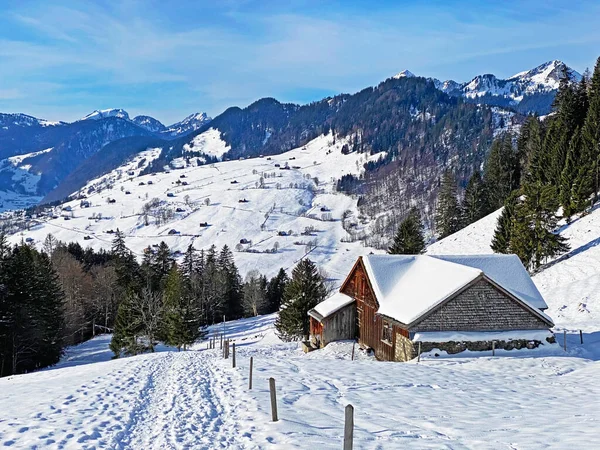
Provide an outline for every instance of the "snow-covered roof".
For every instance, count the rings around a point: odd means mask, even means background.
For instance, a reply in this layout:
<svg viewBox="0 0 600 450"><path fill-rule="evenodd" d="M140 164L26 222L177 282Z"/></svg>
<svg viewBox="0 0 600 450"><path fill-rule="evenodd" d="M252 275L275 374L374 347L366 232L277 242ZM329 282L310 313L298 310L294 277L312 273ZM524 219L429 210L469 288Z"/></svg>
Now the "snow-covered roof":
<svg viewBox="0 0 600 450"><path fill-rule="evenodd" d="M471 267L452 263L428 256L398 255L368 255L362 259L379 305L378 313L407 324L411 323L422 315L481 275L482 271Z"/></svg>
<svg viewBox="0 0 600 450"><path fill-rule="evenodd" d="M486 276L510 292L515 296L533 307L543 310L549 308L521 262L517 255L510 255L492 254L490 255L430 255L433 257L447 261L464 265L479 269L484 272Z"/></svg>
<svg viewBox="0 0 600 450"><path fill-rule="evenodd" d="M527 305L539 311L540 315L547 317L539 310L546 308L546 304L517 257L513 255L480 255L464 256L442 255L366 255L362 260L379 305L378 313L384 315L408 325L436 307L483 274L501 286Z"/></svg>
<svg viewBox="0 0 600 450"><path fill-rule="evenodd" d="M352 303L354 300L353 298L347 295L340 292L336 292L336 293L326 299L317 305L316 307L309 311L309 315L320 321L325 318L331 315L342 308Z"/></svg>

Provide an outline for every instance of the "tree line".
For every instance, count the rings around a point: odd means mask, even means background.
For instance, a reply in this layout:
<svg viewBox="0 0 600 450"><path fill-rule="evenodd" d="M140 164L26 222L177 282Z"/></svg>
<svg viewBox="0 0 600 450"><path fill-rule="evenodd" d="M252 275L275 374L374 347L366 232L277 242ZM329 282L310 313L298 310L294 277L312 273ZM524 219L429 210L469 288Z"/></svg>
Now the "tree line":
<svg viewBox="0 0 600 450"><path fill-rule="evenodd" d="M116 357L153 350L158 341L184 349L202 336L204 327L217 322L273 312L279 309L289 279L283 268L271 280L253 270L242 280L228 247L217 250L215 246L199 251L189 246L180 265L176 261L166 243L146 249L141 264L126 246L123 234L117 231L110 251L83 249L79 243L62 243L49 234L39 251L27 242L9 246L4 236L0 235L0 376L24 373L54 364L58 361L65 347L83 342L98 333L113 332L111 347Z"/></svg>

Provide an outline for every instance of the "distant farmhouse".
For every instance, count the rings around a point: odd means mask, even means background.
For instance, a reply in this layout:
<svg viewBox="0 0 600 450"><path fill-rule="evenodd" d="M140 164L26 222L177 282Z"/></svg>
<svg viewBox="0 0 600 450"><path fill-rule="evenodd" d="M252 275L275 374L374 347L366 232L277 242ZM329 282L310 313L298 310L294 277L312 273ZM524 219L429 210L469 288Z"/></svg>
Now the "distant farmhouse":
<svg viewBox="0 0 600 450"><path fill-rule="evenodd" d="M320 348L335 340L357 339L361 347L372 349L377 359L388 361L406 361L415 357L420 342L422 352L438 349L452 353L468 350L476 351L491 350L493 341L496 349L533 348L545 342L555 342L550 329L553 325L552 319L543 312L548 307L516 255L443 256L439 255L368 255L358 259L338 292L309 311L310 321L310 347Z"/></svg>

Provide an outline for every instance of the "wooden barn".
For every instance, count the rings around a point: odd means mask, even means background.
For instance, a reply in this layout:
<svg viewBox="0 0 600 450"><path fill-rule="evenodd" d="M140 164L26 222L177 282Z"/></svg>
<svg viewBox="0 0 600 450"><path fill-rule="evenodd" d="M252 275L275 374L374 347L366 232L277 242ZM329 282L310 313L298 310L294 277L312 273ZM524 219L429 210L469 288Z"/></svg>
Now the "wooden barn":
<svg viewBox="0 0 600 450"><path fill-rule="evenodd" d="M333 341L348 339L354 339L356 335L356 308L354 304L354 298L341 292L337 292L308 312L310 319L310 327L311 345L316 348L321 348Z"/></svg>
<svg viewBox="0 0 600 450"><path fill-rule="evenodd" d="M553 335L549 330L554 323L543 311L548 307L516 255L486 255L464 256L436 255L368 255L358 259L338 292L309 312L311 327L311 345L321 347L335 340L356 338L362 347L371 349L379 360L406 361L414 357L419 343L423 352L435 349L455 353L465 350L491 350L493 341L496 349L531 348L546 342L553 342Z"/></svg>

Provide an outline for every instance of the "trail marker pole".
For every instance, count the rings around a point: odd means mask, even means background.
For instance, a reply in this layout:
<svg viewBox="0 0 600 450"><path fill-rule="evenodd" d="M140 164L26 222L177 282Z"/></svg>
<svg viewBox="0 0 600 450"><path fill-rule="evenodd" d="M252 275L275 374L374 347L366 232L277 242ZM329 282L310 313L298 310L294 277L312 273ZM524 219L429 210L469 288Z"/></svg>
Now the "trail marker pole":
<svg viewBox="0 0 600 450"><path fill-rule="evenodd" d="M253 357L250 357L249 375L249 390L253 389L252 388L252 381L253 363Z"/></svg>
<svg viewBox="0 0 600 450"><path fill-rule="evenodd" d="M584 343L583 338L582 330L579 330L580 338L580 344L583 344Z"/></svg>
<svg viewBox="0 0 600 450"><path fill-rule="evenodd" d="M352 354L351 358L352 362L354 360L355 350L355 341L353 344L352 350Z"/></svg>
<svg viewBox="0 0 600 450"><path fill-rule="evenodd" d="M236 368L236 360L235 347L235 343L233 343L232 346L232 367L235 368Z"/></svg>
<svg viewBox="0 0 600 450"><path fill-rule="evenodd" d="M344 441L343 450L353 450L353 432L354 420L353 416L354 410L353 405L349 404L345 407L345 418L344 437Z"/></svg>
<svg viewBox="0 0 600 450"><path fill-rule="evenodd" d="M418 347L418 357L417 362L420 362L421 352L421 343L419 340Z"/></svg>
<svg viewBox="0 0 600 450"><path fill-rule="evenodd" d="M563 333L564 339L563 337L564 350L566 353L567 349L567 332L565 329Z"/></svg>
<svg viewBox="0 0 600 450"><path fill-rule="evenodd" d="M269 378L270 395L271 405L272 419L273 423L278 421L277 407L276 396L276 391L275 380L273 377Z"/></svg>

